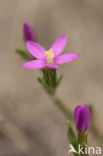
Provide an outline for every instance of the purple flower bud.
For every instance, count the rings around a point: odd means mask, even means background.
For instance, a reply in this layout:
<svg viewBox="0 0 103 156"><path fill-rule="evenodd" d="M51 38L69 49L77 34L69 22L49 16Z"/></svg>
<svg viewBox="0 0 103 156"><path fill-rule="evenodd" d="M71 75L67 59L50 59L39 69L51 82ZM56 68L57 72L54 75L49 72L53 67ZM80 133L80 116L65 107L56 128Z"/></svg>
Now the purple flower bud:
<svg viewBox="0 0 103 156"><path fill-rule="evenodd" d="M34 41L35 39L35 34L33 30L29 24L28 23L24 23L23 28L23 32L25 41L29 41L27 40Z"/></svg>
<svg viewBox="0 0 103 156"><path fill-rule="evenodd" d="M74 113L74 118L76 126L76 129L81 132L85 132L88 128L90 124L90 111L87 105L79 105L75 108Z"/></svg>

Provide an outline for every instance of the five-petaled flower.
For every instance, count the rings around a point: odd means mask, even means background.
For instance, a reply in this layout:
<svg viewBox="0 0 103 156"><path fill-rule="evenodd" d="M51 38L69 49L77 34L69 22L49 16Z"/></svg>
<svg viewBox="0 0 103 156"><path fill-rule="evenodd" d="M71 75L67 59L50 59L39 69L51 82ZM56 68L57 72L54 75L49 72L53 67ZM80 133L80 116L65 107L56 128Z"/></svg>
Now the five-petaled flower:
<svg viewBox="0 0 103 156"><path fill-rule="evenodd" d="M27 40L34 41L35 39L35 35L34 31L31 26L27 23L24 23L23 28L23 33L25 41L29 41Z"/></svg>
<svg viewBox="0 0 103 156"><path fill-rule="evenodd" d="M43 48L42 46L37 43L31 41L27 41L26 44L26 46L29 52L36 58L38 59L36 60L35 60L28 62L24 64L23 63L23 67L33 69L42 69L46 67L53 69L57 69L58 68L58 64L61 64L66 63L72 61L76 59L81 55L77 53L67 53L60 56L61 53L65 47L67 38L66 35L63 35L54 42L51 47L48 51Z"/></svg>
<svg viewBox="0 0 103 156"><path fill-rule="evenodd" d="M74 114L74 118L76 126L76 129L81 132L85 132L88 128L90 124L90 111L88 106L83 104L84 105L78 105L75 109Z"/></svg>

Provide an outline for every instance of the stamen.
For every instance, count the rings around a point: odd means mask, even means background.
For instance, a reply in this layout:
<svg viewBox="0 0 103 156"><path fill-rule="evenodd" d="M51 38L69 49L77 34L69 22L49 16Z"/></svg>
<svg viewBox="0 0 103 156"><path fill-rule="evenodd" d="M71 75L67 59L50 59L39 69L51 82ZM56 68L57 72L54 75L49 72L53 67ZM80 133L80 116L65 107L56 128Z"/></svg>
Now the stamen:
<svg viewBox="0 0 103 156"><path fill-rule="evenodd" d="M54 64L54 59L53 61L54 57L54 53L53 55L52 50L51 48L50 50L46 51L45 55L47 58L47 63L52 64Z"/></svg>

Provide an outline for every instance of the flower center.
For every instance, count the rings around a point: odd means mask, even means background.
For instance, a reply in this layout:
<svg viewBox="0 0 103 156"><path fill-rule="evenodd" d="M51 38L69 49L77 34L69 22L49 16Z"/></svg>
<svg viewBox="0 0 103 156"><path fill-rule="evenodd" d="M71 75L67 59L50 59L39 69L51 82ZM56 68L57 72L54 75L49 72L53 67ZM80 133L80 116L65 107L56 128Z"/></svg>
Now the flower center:
<svg viewBox="0 0 103 156"><path fill-rule="evenodd" d="M46 51L45 55L47 58L47 63L50 64L54 64L54 55L52 51L52 49L51 49L47 51Z"/></svg>

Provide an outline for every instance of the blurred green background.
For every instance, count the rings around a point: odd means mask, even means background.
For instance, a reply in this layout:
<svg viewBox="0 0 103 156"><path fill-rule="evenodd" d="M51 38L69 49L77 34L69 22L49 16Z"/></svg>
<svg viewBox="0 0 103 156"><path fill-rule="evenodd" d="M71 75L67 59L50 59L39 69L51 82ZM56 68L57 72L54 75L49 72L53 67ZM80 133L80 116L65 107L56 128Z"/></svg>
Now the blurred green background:
<svg viewBox="0 0 103 156"><path fill-rule="evenodd" d="M57 95L65 102L67 107L73 111L75 106L81 104L92 104L95 111L95 123L101 133L103 132L103 122L102 118L103 114L103 0L30 0L0 0L0 74L0 145L0 156L68 156L68 152L69 146L67 138L67 128L66 123L67 119L56 107L37 81L37 77L41 75L40 71L36 70L23 69L21 65L25 62L19 55L15 54L14 49L17 48L25 49L25 44L23 41L22 27L24 22L28 23L32 26L36 33L38 42L46 48L48 49L55 39L64 34L68 35L67 45L64 52L77 52L81 54L80 58L73 62L67 64L61 65L58 71L58 75L63 74L63 79L57 91ZM100 144L98 140L89 132L89 143L91 146Z"/></svg>

